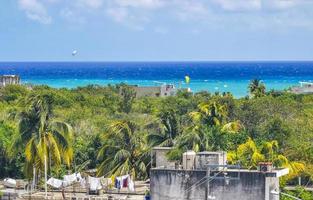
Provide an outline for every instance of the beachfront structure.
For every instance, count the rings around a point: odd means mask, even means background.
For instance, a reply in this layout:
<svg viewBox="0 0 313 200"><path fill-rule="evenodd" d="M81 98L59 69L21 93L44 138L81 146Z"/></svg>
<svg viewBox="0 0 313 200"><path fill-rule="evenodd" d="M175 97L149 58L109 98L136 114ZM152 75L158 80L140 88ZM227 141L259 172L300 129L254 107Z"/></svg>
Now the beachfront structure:
<svg viewBox="0 0 313 200"><path fill-rule="evenodd" d="M308 94L313 93L313 82L299 82L300 84L300 86L296 86L291 88L291 92L297 94Z"/></svg>
<svg viewBox="0 0 313 200"><path fill-rule="evenodd" d="M146 97L144 96L153 97L161 97L172 96L176 95L176 89L174 85L172 84L164 84L160 86L132 86L136 93L136 97Z"/></svg>
<svg viewBox="0 0 313 200"><path fill-rule="evenodd" d="M19 76L17 75L4 75L0 76L0 87L4 87L8 85L16 85L20 84L21 81Z"/></svg>
<svg viewBox="0 0 313 200"><path fill-rule="evenodd" d="M236 165L227 165L226 159L226 152L203 152L197 153L189 151L183 154L183 165L168 166L155 167L150 170L150 184L151 196L153 200L193 200L197 199L206 200L212 199L225 200L232 200L236 199L245 200L279 200L279 195L274 191L279 191L279 178L287 174L288 174L288 169L273 169L270 167L264 167L264 164L268 165L268 163L260 163L260 170L253 170L243 169ZM162 159L158 158L164 165L166 157ZM156 163L154 166L161 166ZM158 151L158 149L154 149L154 151Z"/></svg>

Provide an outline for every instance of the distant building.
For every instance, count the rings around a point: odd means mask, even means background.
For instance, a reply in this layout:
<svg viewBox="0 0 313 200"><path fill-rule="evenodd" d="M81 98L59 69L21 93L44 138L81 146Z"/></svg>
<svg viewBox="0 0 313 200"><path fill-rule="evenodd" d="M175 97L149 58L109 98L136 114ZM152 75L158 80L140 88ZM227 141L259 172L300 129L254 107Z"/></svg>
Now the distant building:
<svg viewBox="0 0 313 200"><path fill-rule="evenodd" d="M289 173L288 169L272 169L269 163L260 163L260 170L253 170L243 169L238 165L227 165L226 158L226 152L201 152L197 153L188 151L182 155L182 165L177 165L173 166L172 162L167 162L165 154L171 149L162 147L163 148L154 148L152 152L152 168L150 172L150 189L152 200L193 200L198 199L207 200L211 199L232 200L236 199L245 200L279 200L279 196L276 191L279 191L279 178Z"/></svg>
<svg viewBox="0 0 313 200"><path fill-rule="evenodd" d="M20 77L17 75L4 75L0 76L0 87L4 87L8 85L19 85L21 80L20 81Z"/></svg>
<svg viewBox="0 0 313 200"><path fill-rule="evenodd" d="M300 82L300 86L296 86L291 88L291 92L295 94L308 94L313 93L313 82Z"/></svg>
<svg viewBox="0 0 313 200"><path fill-rule="evenodd" d="M161 97L172 96L176 95L176 89L174 85L172 84L163 84L165 85L157 86L132 86L136 93L136 97L146 97L144 96L153 97Z"/></svg>

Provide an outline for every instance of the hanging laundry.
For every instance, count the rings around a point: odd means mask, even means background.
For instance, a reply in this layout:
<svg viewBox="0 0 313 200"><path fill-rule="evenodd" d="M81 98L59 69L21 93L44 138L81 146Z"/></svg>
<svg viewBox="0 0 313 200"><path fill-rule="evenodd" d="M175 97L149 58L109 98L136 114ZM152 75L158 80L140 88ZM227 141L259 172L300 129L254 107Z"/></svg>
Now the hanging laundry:
<svg viewBox="0 0 313 200"><path fill-rule="evenodd" d="M92 191L96 191L102 189L101 180L100 182L101 178L97 178L89 176L88 175L88 179L89 189Z"/></svg>
<svg viewBox="0 0 313 200"><path fill-rule="evenodd" d="M64 175L64 181L72 183L73 182L77 181L77 174L76 173L74 174L68 175Z"/></svg>
<svg viewBox="0 0 313 200"><path fill-rule="evenodd" d="M115 180L115 188L119 189L124 188L128 188L131 192L135 191L134 187L134 183L131 179L130 175L123 175L125 176L116 177Z"/></svg>
<svg viewBox="0 0 313 200"><path fill-rule="evenodd" d="M74 184L75 182L79 182L81 185L85 185L82 183L86 183L85 182L80 173L73 173L75 174L68 175L64 175L63 180L64 178L63 182L64 180L64 186L68 186Z"/></svg>
<svg viewBox="0 0 313 200"><path fill-rule="evenodd" d="M121 189L121 181L122 181L121 177L116 177L115 180L115 188L120 189Z"/></svg>
<svg viewBox="0 0 313 200"><path fill-rule="evenodd" d="M15 179L7 178L5 179L4 180L4 185L7 187L11 188L15 188L17 184L17 183Z"/></svg>
<svg viewBox="0 0 313 200"><path fill-rule="evenodd" d="M135 187L134 183L131 179L129 176L129 178L128 187L129 191L134 192L135 191Z"/></svg>
<svg viewBox="0 0 313 200"><path fill-rule="evenodd" d="M53 188L60 189L64 185L62 180L57 179L53 178L50 178L47 182L47 184L53 187Z"/></svg>
<svg viewBox="0 0 313 200"><path fill-rule="evenodd" d="M124 177L122 187L125 188L129 187L128 186L128 178L129 177L125 178Z"/></svg>
<svg viewBox="0 0 313 200"><path fill-rule="evenodd" d="M108 188L106 187L112 186L112 182L111 178L105 178L103 176L100 180L100 181L102 185L102 186Z"/></svg>

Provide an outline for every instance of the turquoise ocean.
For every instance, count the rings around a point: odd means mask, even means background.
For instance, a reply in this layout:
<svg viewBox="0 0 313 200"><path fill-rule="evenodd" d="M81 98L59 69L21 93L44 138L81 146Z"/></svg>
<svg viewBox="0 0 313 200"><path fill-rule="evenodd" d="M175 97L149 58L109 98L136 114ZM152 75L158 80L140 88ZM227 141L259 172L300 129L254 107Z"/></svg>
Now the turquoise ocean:
<svg viewBox="0 0 313 200"><path fill-rule="evenodd" d="M0 62L0 75L5 74L15 74L20 75L23 83L27 84L46 85L57 88L75 88L92 84L103 85L123 83L134 85L147 86L153 86L167 83L174 84L179 88L190 88L194 92L204 91L215 92L229 92L233 93L235 97L242 97L247 95L249 81L256 78L261 80L265 83L267 90L273 89L278 90L282 90L299 84L299 81L313 81L313 62L294 62L281 61L277 62ZM187 75L191 78L190 84L186 84L183 78Z"/></svg>

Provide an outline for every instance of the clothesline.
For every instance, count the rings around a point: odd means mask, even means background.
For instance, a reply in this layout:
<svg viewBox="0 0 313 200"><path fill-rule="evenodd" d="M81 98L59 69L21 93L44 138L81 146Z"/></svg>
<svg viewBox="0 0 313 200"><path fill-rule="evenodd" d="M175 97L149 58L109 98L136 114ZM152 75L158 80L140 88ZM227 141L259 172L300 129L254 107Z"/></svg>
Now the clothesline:
<svg viewBox="0 0 313 200"><path fill-rule="evenodd" d="M47 184L53 187L58 189L66 187L71 185L75 183L79 183L83 187L88 185L89 189L92 191L97 191L102 189L105 185L104 181L104 177L96 177L88 176L87 179L83 178L82 177L80 173L76 173L69 175L65 175L62 180L51 177L47 182ZM135 191L134 187L134 183L132 180L130 175L125 175L123 176L117 177L113 177L113 176L109 179L107 179L107 185L112 185L119 190L122 188L128 188L129 191Z"/></svg>
<svg viewBox="0 0 313 200"><path fill-rule="evenodd" d="M85 185L85 179L83 179L80 173L73 173L75 174L68 175L64 175L63 180L57 179L53 177L49 178L49 181L48 179L47 184L53 187L58 189L64 187L66 187L78 182L82 185Z"/></svg>
<svg viewBox="0 0 313 200"><path fill-rule="evenodd" d="M127 188L131 191L134 191L134 183L131 179L130 175L123 175L125 176L116 177L114 181L114 184L115 188L119 189L123 188Z"/></svg>

